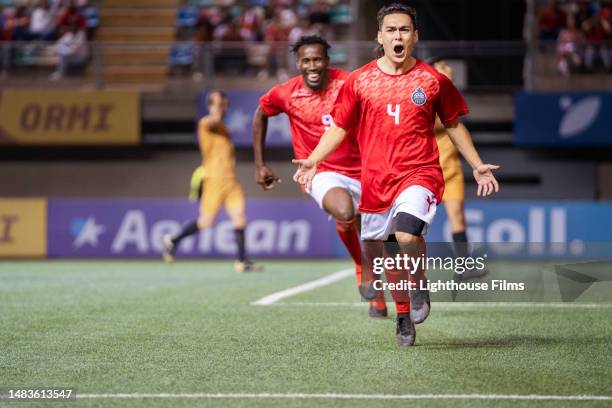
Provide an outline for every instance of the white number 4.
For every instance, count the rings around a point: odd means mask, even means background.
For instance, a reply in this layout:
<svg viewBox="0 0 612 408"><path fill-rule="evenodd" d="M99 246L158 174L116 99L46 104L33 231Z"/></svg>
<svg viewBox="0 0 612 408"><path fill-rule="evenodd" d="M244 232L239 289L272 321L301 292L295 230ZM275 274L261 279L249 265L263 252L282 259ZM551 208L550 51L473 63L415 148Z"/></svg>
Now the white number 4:
<svg viewBox="0 0 612 408"><path fill-rule="evenodd" d="M388 103L387 108L387 114L390 116L394 117L394 124L399 126L400 122L400 106L399 104L395 104L395 110L393 110L393 105Z"/></svg>
<svg viewBox="0 0 612 408"><path fill-rule="evenodd" d="M333 117L329 114L327 114L322 116L322 122L325 127L325 129L329 129L334 123Z"/></svg>

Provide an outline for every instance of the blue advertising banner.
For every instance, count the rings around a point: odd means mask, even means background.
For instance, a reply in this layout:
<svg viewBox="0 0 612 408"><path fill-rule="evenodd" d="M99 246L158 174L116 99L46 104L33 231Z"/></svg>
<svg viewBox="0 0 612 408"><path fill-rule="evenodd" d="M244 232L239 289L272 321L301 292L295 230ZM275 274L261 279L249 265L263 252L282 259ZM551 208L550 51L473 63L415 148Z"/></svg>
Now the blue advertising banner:
<svg viewBox="0 0 612 408"><path fill-rule="evenodd" d="M532 93L518 92L515 98L515 120L514 143L518 145L529 146L612 146L612 128L609 124L609 119L612 115L612 93Z"/></svg>
<svg viewBox="0 0 612 408"><path fill-rule="evenodd" d="M48 199L48 257L103 258L159 257L162 250L162 236L179 232L181 225L195 218L198 208L196 204L180 199L129 200L125 199ZM572 256L586 255L590 243L612 243L612 203L513 201L473 201L466 204L468 237L471 242L516 243L502 248L504 256L532 257L568 254ZM347 257L348 255L336 235L334 223L310 200L260 200L250 199L247 205L248 226L246 235L248 251L253 258L292 258ZM184 240L177 255L188 257L233 257L236 250L231 222L221 213L213 230L202 232ZM428 242L447 242L452 238L444 209L440 206L437 216L426 237ZM535 242L543 245L527 245Z"/></svg>
<svg viewBox="0 0 612 408"><path fill-rule="evenodd" d="M162 237L167 234L173 235L180 231L182 225L195 219L198 213L198 205L182 199L115 200L111 199L50 199L48 208L49 214L49 257L159 257L162 251ZM246 241L250 256L257 258L268 257L328 257L337 255L340 243L335 239L335 226L312 200L249 200L247 207L248 227L246 231ZM225 214L221 213L214 227L186 239L182 242L177 255L190 257L233 257L236 251L232 224Z"/></svg>
<svg viewBox="0 0 612 408"><path fill-rule="evenodd" d="M265 93L261 91L227 91L226 94L228 98L229 108L226 119L226 123L231 134L235 145L239 147L247 147L252 146L252 119L259 102L259 98ZM280 115L270 118L268 124L268 131L266 141L266 146L283 147L291 147L292 144L288 117L284 113ZM207 92L201 92L198 96L198 119L206 115L208 111L207 106Z"/></svg>

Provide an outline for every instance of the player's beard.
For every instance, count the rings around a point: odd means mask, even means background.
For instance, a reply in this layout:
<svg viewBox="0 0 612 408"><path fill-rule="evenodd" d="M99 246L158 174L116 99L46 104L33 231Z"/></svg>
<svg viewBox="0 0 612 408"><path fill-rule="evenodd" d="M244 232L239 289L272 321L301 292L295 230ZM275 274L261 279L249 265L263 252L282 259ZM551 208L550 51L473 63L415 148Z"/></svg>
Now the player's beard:
<svg viewBox="0 0 612 408"><path fill-rule="evenodd" d="M313 91L317 92L322 90L323 89L324 89L327 84L328 80L328 74L327 70L326 70L319 72L319 80L314 82L310 81L308 77L308 73L304 75L304 81L308 87L309 88Z"/></svg>

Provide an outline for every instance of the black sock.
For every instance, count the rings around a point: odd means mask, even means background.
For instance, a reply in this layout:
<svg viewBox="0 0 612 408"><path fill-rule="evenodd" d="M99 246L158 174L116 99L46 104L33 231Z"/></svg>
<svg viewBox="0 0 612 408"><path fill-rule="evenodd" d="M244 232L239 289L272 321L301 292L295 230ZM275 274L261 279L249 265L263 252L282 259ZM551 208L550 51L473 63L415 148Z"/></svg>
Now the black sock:
<svg viewBox="0 0 612 408"><path fill-rule="evenodd" d="M460 232L454 233L452 235L453 242L458 243L465 243L468 241L467 238L466 232L465 230Z"/></svg>
<svg viewBox="0 0 612 408"><path fill-rule="evenodd" d="M172 241L174 245L178 245L182 239L183 239L198 232L199 228L198 229L197 221L192 221L184 226L180 233L171 240Z"/></svg>
<svg viewBox="0 0 612 408"><path fill-rule="evenodd" d="M453 247L455 254L455 256L460 257L465 257L469 256L468 246L468 242L467 238L466 231L462 231L452 234L453 242Z"/></svg>
<svg viewBox="0 0 612 408"><path fill-rule="evenodd" d="M238 260L241 262L247 261L246 260L245 235L245 229L243 228L241 229L234 229L234 232L236 244L238 248Z"/></svg>

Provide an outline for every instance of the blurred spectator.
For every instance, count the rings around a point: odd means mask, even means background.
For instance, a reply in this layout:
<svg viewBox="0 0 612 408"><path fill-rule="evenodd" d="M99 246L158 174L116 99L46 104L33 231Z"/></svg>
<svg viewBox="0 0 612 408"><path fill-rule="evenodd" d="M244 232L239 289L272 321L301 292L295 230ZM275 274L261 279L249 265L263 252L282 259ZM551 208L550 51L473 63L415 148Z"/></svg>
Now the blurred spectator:
<svg viewBox="0 0 612 408"><path fill-rule="evenodd" d="M213 40L213 35L215 28L215 26L211 20L209 10L204 8L201 8L198 15L198 20L196 24L196 30L195 37L196 41L203 42L208 42Z"/></svg>
<svg viewBox="0 0 612 408"><path fill-rule="evenodd" d="M563 26L564 15L556 1L549 1L540 11L538 18L539 36L541 41L556 41L559 32Z"/></svg>
<svg viewBox="0 0 612 408"><path fill-rule="evenodd" d="M29 28L30 19L27 12L27 6L22 5L17 8L14 17L11 24L12 26L12 41L26 41L30 39Z"/></svg>
<svg viewBox="0 0 612 408"><path fill-rule="evenodd" d="M51 76L52 81L65 77L69 70L79 70L84 68L88 57L88 48L85 30L82 26L80 19L73 17L68 23L69 30L61 36L56 45L56 50L59 57L59 63L56 71Z"/></svg>
<svg viewBox="0 0 612 408"><path fill-rule="evenodd" d="M9 9L5 9L0 15L0 76L5 77L10 67L11 47L10 43L12 35L12 29L10 21L11 18L10 14L13 12Z"/></svg>
<svg viewBox="0 0 612 408"><path fill-rule="evenodd" d="M50 7L48 0L39 0L36 7L32 11L29 29L31 38L37 40L51 41L55 39L56 34L55 19L56 10Z"/></svg>
<svg viewBox="0 0 612 408"><path fill-rule="evenodd" d="M585 34L586 40L586 46L584 58L586 67L589 71L593 71L596 57L597 55L608 72L610 69L610 56L609 41L612 36L612 31L608 22L599 13L594 15L589 19L584 21L582 28Z"/></svg>
<svg viewBox="0 0 612 408"><path fill-rule="evenodd" d="M85 17L79 8L76 0L69 0L68 5L64 10L60 13L57 26L58 26L58 31L60 36L72 30L72 24L78 24L79 28L86 31L87 26Z"/></svg>
<svg viewBox="0 0 612 408"><path fill-rule="evenodd" d="M329 25L331 19L330 14L329 5L325 1L321 0L316 0L313 4L310 11L309 17L311 25L317 24Z"/></svg>
<svg viewBox="0 0 612 408"><path fill-rule="evenodd" d="M232 65L219 60L226 58L232 59L237 68L241 68L245 59L249 68L257 70L259 79L275 73L281 81L288 78L288 58L288 44L303 35L319 34L329 38L332 33L330 3L338 5L338 0L252 0L240 2L229 0L225 2L216 1L211 5L199 7L197 22L191 38L202 44L194 48L194 79L199 80L203 79L203 73L210 69L213 64L215 70L222 66L224 71ZM236 42L241 41L246 44L238 47L229 45L221 46L216 42ZM213 41L212 45L203 44Z"/></svg>
<svg viewBox="0 0 612 408"><path fill-rule="evenodd" d="M289 9L278 9L273 18L266 28L264 37L266 42L270 46L269 65L270 70L275 71L279 81L284 81L288 79L287 62L289 34L297 22L295 14ZM269 71L259 73L260 78L267 76Z"/></svg>
<svg viewBox="0 0 612 408"><path fill-rule="evenodd" d="M241 38L246 41L259 41L263 40L262 29L264 23L265 11L262 7L254 6L243 11L240 16L238 22Z"/></svg>
<svg viewBox="0 0 612 408"><path fill-rule="evenodd" d="M583 60L582 53L585 41L584 35L576 26L575 18L570 15L567 19L567 25L559 34L557 41L558 65L558 69L560 73L566 76L570 75L570 73L580 68Z"/></svg>

